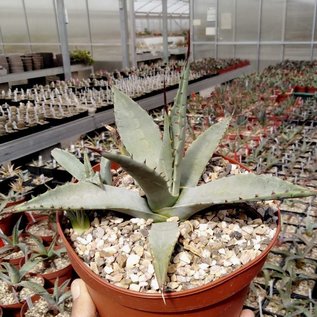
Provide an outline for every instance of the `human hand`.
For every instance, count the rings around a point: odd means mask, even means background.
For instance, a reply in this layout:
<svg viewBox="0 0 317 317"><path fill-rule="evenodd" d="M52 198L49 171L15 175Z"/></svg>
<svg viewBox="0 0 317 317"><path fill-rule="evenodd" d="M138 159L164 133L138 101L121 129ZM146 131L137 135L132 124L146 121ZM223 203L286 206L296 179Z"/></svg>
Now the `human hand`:
<svg viewBox="0 0 317 317"><path fill-rule="evenodd" d="M96 317L96 309L94 304L89 294L86 285L81 279L77 279L72 282L71 286L71 290L73 298L72 314L71 317ZM250 310L243 310L240 317L255 317L254 313ZM226 317L228 316L223 316Z"/></svg>
<svg viewBox="0 0 317 317"><path fill-rule="evenodd" d="M71 317L96 317L96 309L94 304L89 294L85 283L80 279L77 279L72 282L71 287L71 291L73 299L72 312Z"/></svg>

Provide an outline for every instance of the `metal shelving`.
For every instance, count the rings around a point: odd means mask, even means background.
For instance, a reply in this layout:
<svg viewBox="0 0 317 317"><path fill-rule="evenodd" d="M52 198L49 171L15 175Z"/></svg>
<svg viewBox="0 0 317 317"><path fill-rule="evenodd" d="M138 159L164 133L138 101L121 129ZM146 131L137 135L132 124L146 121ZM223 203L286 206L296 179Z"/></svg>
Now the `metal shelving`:
<svg viewBox="0 0 317 317"><path fill-rule="evenodd" d="M89 132L102 127L105 124L110 124L114 122L113 108L79 119L26 136L0 145L0 164L9 161L14 160L19 158L55 145L65 139ZM190 84L188 91L188 95L194 92L198 92L202 90L231 80L237 77L252 72L252 66L247 66L217 76L201 80ZM163 92L137 101L142 107L148 111L163 105L164 103L164 97ZM177 88L167 91L167 102L172 102L176 94Z"/></svg>
<svg viewBox="0 0 317 317"><path fill-rule="evenodd" d="M16 81L28 80L28 79L44 77L57 75L60 74L64 74L64 68L62 67L55 67L53 68L49 68L38 70L29 71L20 73L12 73L2 76L0 76L0 83L8 83ZM73 65L72 67L71 65L71 72L90 71L92 72L93 70L92 66L77 65Z"/></svg>

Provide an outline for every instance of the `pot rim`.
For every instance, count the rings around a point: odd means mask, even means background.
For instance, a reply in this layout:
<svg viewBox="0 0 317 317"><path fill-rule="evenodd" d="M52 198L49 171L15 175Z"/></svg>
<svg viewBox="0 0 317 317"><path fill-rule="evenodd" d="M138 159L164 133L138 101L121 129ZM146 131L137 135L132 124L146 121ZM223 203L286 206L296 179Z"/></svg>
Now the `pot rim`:
<svg viewBox="0 0 317 317"><path fill-rule="evenodd" d="M278 207L277 214L278 218L277 222L276 231L271 241L263 251L256 258L244 265L230 273L216 280L194 288L186 290L173 292L164 293L164 297L167 299L174 299L184 297L190 294L195 294L203 292L208 289L216 287L226 282L236 276L246 271L251 267L262 261L267 255L276 243L278 239L279 234L281 230L281 213ZM101 284L106 287L114 291L119 293L126 294L132 297L144 298L161 299L162 297L161 293L149 293L133 291L114 285L102 278L91 270L83 261L77 254L73 248L64 234L60 221L63 216L62 212L58 212L56 215L56 220L58 232L62 239L68 252L72 253L71 254L70 259L74 257L78 259L78 264L82 270L86 272L90 278Z"/></svg>

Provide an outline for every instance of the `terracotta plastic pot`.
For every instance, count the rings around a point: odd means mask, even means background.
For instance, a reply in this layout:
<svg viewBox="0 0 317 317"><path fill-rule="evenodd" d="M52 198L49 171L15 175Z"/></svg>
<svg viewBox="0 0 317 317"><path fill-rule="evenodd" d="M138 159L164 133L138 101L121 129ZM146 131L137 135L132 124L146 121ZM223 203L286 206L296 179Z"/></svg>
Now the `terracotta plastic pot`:
<svg viewBox="0 0 317 317"><path fill-rule="evenodd" d="M3 316L6 317L20 317L20 312L21 308L25 301L19 303L8 305L1 305L1 307L3 312ZM1 317L1 313L0 315Z"/></svg>
<svg viewBox="0 0 317 317"><path fill-rule="evenodd" d="M193 289L184 291L169 293L165 293L166 306L164 303L160 294L155 294L141 293L128 290L115 286L102 279L88 268L78 256L69 243L63 232L61 225L62 214L57 215L57 227L60 235L66 248L72 264L76 272L85 282L101 317L121 317L123 316L136 317L162 316L167 317L177 316L218 317L228 316L233 317L239 317L251 282L260 271L270 250L274 246L280 231L280 211L279 213L279 221L275 236L265 250L257 257L252 261L233 272L215 281Z"/></svg>
<svg viewBox="0 0 317 317"><path fill-rule="evenodd" d="M0 229L6 236L10 235L12 231L13 223L14 219L13 214L8 214L0 220ZM0 246L2 246L4 245L1 239L0 240Z"/></svg>
<svg viewBox="0 0 317 317"><path fill-rule="evenodd" d="M41 274L36 274L39 276L43 277L45 281L45 286L48 287L53 287L54 285L55 280L58 278L58 285L60 285L65 281L72 278L73 268L72 264L70 264L68 265L62 269L51 273Z"/></svg>
<svg viewBox="0 0 317 317"><path fill-rule="evenodd" d="M37 224L39 224L43 222L47 222L49 223L47 225L48 229L54 230L54 232L52 235L44 236L43 236L36 234L33 235L43 240L44 245L48 245L52 242L55 235L55 229L54 228L52 223L48 222L48 220L48 216L43 216L39 218L38 219L38 220L34 222L30 222L26 227L26 232L29 233L31 232L29 231L31 227Z"/></svg>
<svg viewBox="0 0 317 317"><path fill-rule="evenodd" d="M25 313L26 313L29 307L28 306L27 302L25 301L22 306L20 310L19 317L25 317ZM31 297L32 304L33 302L34 304L34 302L39 300L40 296L39 295L35 295Z"/></svg>
<svg viewBox="0 0 317 317"><path fill-rule="evenodd" d="M32 212L33 211L25 211L24 213L27 219L28 223L32 223L42 220L46 219L49 217L46 215L44 215Z"/></svg>

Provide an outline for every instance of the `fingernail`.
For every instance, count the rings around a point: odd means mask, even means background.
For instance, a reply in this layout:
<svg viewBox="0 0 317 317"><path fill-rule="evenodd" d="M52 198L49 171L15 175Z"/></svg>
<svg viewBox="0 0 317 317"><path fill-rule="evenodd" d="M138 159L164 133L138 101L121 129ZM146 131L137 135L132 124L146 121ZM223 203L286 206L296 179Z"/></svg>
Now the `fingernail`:
<svg viewBox="0 0 317 317"><path fill-rule="evenodd" d="M71 291L73 299L74 300L76 300L80 295L80 280L74 280L71 285Z"/></svg>

